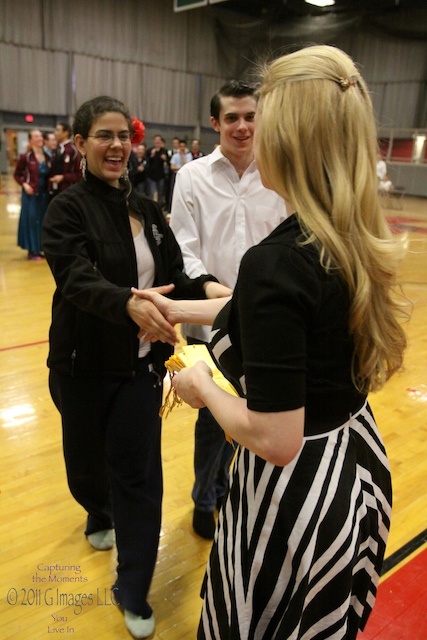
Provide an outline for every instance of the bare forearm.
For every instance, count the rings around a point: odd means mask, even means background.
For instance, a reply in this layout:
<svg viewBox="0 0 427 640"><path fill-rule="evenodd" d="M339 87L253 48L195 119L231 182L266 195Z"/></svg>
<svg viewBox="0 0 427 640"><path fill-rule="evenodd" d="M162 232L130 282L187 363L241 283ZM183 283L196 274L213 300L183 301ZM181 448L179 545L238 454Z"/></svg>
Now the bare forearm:
<svg viewBox="0 0 427 640"><path fill-rule="evenodd" d="M248 418L248 412L246 399L231 395L222 389L213 381L207 381L205 385L201 385L200 394L206 407L208 407L215 419L222 428L233 440L251 450L261 457L265 458L266 452L262 446L259 438L257 434L253 429Z"/></svg>
<svg viewBox="0 0 427 640"><path fill-rule="evenodd" d="M255 412L248 409L246 399L233 396L224 391L213 382L205 385L201 392L204 401L216 420L228 435L234 440L267 461L279 466L283 466L290 463L298 452L302 442L303 409L293 411L277 413L269 413Z"/></svg>
<svg viewBox="0 0 427 640"><path fill-rule="evenodd" d="M211 296L207 299L197 300L174 300L165 297L159 294L161 287L155 289L139 290L132 288L131 291L136 297L149 300L158 308L160 312L172 326L182 323L211 326L216 317L223 307L230 299L230 297L210 297L218 294L222 295L230 290L218 283L208 282L205 288L206 295Z"/></svg>
<svg viewBox="0 0 427 640"><path fill-rule="evenodd" d="M217 315L229 300L231 298L215 298L207 300L186 300L174 301L174 305L168 318L174 324L181 323L185 323L208 326L212 325Z"/></svg>
<svg viewBox="0 0 427 640"><path fill-rule="evenodd" d="M240 444L253 452L260 457L275 465L282 466L290 463L297 454L302 443L304 424L304 407L295 410L276 412L261 412L249 410L246 399L229 394L215 383L210 370L204 362L197 362L194 366L183 370L174 376L172 383L180 397L194 408L199 408L207 406L224 431Z"/></svg>

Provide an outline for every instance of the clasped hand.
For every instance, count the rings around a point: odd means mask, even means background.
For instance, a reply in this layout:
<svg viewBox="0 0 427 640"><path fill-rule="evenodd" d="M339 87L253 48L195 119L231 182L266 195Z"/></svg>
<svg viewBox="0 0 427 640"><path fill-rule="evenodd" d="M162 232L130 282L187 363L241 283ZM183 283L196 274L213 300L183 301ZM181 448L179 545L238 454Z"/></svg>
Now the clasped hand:
<svg viewBox="0 0 427 640"><path fill-rule="evenodd" d="M182 321L188 322L183 306L186 302L203 303L207 301L179 301L164 297L173 290L175 286L171 284L142 290L132 288L132 297L128 302L128 313L141 328L138 337L146 341L158 339L173 345L178 344L178 338L173 326ZM211 300L224 300L232 294L231 289L217 282L209 281L204 284L205 296ZM209 325L213 322L204 322L203 324ZM219 310L215 310L214 317Z"/></svg>
<svg viewBox="0 0 427 640"><path fill-rule="evenodd" d="M155 305L153 301L159 299L160 301L164 300L166 305L168 298L163 298L163 294L169 294L174 288L174 284L170 284L143 290L137 290L132 287L132 297L128 299L127 308L128 314L132 319L140 328L138 338L142 339L146 342L150 341L154 342L158 340L169 344L173 346L179 342L178 336L173 324L168 321L164 312Z"/></svg>
<svg viewBox="0 0 427 640"><path fill-rule="evenodd" d="M183 369L172 377L171 383L179 397L193 408L198 409L205 407L206 404L202 397L203 391L207 384L213 383L213 375L211 369L205 362L200 360L194 366Z"/></svg>
<svg viewBox="0 0 427 640"><path fill-rule="evenodd" d="M203 408L206 404L202 395L214 384L210 367L205 362L201 361L195 365L182 370L173 376L172 385L175 389L178 396L193 408ZM159 314L163 317L166 326L172 328L179 322L184 321L186 315L183 311L184 302L169 299L160 294L171 291L162 291L162 287L145 290L132 289L133 295L154 306ZM216 282L206 282L205 287L206 296L213 302L220 297L225 301L232 292L226 287ZM151 338L155 329L149 328L147 335ZM144 335L144 329L138 335L144 339L150 339ZM221 309L221 305L215 304L215 308ZM201 301L194 301L195 305ZM166 340L171 344L170 340Z"/></svg>

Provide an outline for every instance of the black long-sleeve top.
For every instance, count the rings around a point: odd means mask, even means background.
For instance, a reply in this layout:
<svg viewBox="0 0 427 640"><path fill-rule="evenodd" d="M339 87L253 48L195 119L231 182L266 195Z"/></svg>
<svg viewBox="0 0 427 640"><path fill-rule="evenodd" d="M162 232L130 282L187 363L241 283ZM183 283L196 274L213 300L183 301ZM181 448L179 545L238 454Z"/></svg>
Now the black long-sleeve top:
<svg viewBox="0 0 427 640"><path fill-rule="evenodd" d="M88 172L87 178L57 196L49 205L42 228L42 247L56 282L57 287L53 299L48 366L62 373L78 376L103 375L132 376L137 366L139 342L137 335L139 328L126 313L126 305L131 295L130 287L138 287L137 263L128 212L128 203L139 213L155 264L155 279L154 286L171 283L176 285L171 297L192 299L205 297L203 285L206 281L217 281L211 274L191 280L183 271L183 262L179 246L157 203L133 191L128 196L125 189L115 189ZM154 368L161 378L164 374L164 362L173 350L169 345L156 342L152 344Z"/></svg>

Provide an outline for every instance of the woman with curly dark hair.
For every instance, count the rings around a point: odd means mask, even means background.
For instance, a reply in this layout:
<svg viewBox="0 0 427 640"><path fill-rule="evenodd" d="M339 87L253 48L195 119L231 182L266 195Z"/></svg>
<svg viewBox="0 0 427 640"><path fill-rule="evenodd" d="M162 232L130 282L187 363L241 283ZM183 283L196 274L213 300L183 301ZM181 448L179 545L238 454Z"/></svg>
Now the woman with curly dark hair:
<svg viewBox="0 0 427 640"><path fill-rule="evenodd" d="M117 579L113 587L114 600L123 608L127 627L136 638L145 638L154 631L154 616L147 598L156 560L161 521L162 486L160 410L165 361L178 340L174 329L151 303L132 294L131 287L154 288L175 296L197 298L226 293L213 276L207 275L191 280L184 274L181 252L158 204L133 190L127 176L127 165L136 127L123 103L103 95L83 104L76 113L74 121L74 141L83 159L83 180L58 195L49 206L42 233L44 252L56 282L53 304L48 362L52 397L62 417L64 452L70 491L87 512L86 534L91 545L98 550L110 549L116 540L118 555Z"/></svg>

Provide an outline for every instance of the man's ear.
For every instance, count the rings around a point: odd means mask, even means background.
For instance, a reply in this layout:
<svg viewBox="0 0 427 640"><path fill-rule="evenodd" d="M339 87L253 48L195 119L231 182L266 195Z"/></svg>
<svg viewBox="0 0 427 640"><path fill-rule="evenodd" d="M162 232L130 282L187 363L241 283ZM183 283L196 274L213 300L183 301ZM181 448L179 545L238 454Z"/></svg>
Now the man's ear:
<svg viewBox="0 0 427 640"><path fill-rule="evenodd" d="M220 132L220 125L218 121L212 116L211 115L210 120L211 124L213 128L216 132Z"/></svg>
<svg viewBox="0 0 427 640"><path fill-rule="evenodd" d="M79 134L74 135L74 142L77 148L81 155L85 155L86 146L86 142L83 137Z"/></svg>

